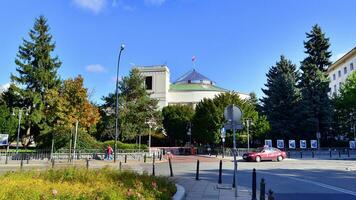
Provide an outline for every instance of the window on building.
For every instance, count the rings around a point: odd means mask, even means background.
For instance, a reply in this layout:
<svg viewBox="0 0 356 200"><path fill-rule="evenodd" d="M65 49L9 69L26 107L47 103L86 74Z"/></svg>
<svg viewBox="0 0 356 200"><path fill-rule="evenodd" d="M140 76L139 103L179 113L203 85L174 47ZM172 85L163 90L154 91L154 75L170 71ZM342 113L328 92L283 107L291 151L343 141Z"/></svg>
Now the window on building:
<svg viewBox="0 0 356 200"><path fill-rule="evenodd" d="M334 72L333 76L333 80L336 80L336 74Z"/></svg>
<svg viewBox="0 0 356 200"><path fill-rule="evenodd" d="M146 90L152 90L152 76L149 76L145 77L145 82Z"/></svg>
<svg viewBox="0 0 356 200"><path fill-rule="evenodd" d="M353 63L350 63L350 71L354 70L354 66Z"/></svg>
<svg viewBox="0 0 356 200"><path fill-rule="evenodd" d="M339 69L338 74L338 76L341 77L341 71Z"/></svg>
<svg viewBox="0 0 356 200"><path fill-rule="evenodd" d="M347 74L347 67L344 67L344 74Z"/></svg>

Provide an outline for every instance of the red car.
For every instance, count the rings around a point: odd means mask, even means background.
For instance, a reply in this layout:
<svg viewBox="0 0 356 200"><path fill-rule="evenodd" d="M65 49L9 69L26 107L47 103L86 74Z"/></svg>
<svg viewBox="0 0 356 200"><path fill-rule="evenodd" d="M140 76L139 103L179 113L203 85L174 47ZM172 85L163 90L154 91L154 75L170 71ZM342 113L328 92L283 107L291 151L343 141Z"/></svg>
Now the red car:
<svg viewBox="0 0 356 200"><path fill-rule="evenodd" d="M272 160L281 161L287 157L286 154L287 153L276 148L270 147L259 147L261 148L257 148L256 151L250 152L243 154L243 159L247 161L254 161L259 162L262 160Z"/></svg>

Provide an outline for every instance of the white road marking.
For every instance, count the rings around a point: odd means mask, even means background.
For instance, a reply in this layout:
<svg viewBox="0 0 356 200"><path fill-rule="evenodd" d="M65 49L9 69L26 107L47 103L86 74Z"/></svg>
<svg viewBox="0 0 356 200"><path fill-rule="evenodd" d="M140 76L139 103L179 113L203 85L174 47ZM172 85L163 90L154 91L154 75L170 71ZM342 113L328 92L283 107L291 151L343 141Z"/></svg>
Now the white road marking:
<svg viewBox="0 0 356 200"><path fill-rule="evenodd" d="M347 194L354 196L356 196L356 192L333 186L318 182L305 179L298 178L288 175L280 175L276 174L279 176L290 178L290 179L303 182L312 184L325 188L336 191ZM272 173L266 172L261 172L259 173L263 173L271 175L277 175Z"/></svg>

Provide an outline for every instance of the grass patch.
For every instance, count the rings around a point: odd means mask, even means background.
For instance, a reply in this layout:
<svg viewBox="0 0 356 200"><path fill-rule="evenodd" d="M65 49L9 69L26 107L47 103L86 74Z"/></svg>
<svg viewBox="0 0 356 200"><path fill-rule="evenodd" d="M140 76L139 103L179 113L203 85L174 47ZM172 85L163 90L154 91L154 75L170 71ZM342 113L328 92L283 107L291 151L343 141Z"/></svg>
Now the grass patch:
<svg viewBox="0 0 356 200"><path fill-rule="evenodd" d="M108 168L93 170L87 170L83 168L73 168L60 169L43 171L27 171L9 172L0 177L0 200L21 200L25 199L32 200L57 199L80 200L113 200L128 199L133 200L166 199L170 199L176 191L175 185L164 177L153 177L146 174L140 175L136 173L128 171L118 172L120 171Z"/></svg>

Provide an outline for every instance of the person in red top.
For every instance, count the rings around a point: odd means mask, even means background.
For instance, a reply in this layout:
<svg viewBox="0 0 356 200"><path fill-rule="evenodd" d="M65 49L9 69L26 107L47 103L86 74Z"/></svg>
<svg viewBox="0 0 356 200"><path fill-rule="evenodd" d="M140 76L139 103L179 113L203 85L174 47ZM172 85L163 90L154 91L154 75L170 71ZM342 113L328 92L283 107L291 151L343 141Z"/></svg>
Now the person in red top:
<svg viewBox="0 0 356 200"><path fill-rule="evenodd" d="M110 160L112 159L112 156L113 150L110 145L108 145L107 150L107 159Z"/></svg>

